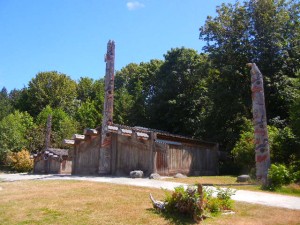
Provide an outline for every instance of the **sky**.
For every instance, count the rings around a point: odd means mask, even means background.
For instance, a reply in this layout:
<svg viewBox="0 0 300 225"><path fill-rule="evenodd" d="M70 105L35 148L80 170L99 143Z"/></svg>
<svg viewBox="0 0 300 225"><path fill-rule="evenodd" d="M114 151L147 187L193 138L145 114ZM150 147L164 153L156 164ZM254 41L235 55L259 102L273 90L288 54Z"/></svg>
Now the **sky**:
<svg viewBox="0 0 300 225"><path fill-rule="evenodd" d="M40 72L55 71L66 74L77 81L82 77L89 77L93 79L98 79L103 77L105 73L105 65L104 58L108 40L114 40L116 45L116 54L115 69L119 70L130 63L148 62L152 59L164 59L164 55L173 48L181 47L192 48L200 53L206 42L199 40L199 28L203 26L207 16L216 16L216 7L224 3L235 3L236 0L142 0L135 1L127 0L0 0L0 91L4 86L8 91L27 87L29 82Z"/></svg>

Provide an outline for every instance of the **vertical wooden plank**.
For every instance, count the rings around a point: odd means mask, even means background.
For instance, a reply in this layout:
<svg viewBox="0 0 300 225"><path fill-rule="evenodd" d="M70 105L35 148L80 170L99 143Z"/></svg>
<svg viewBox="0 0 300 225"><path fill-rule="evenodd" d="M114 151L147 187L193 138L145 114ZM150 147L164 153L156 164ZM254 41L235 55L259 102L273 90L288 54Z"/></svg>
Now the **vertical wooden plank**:
<svg viewBox="0 0 300 225"><path fill-rule="evenodd" d="M118 138L118 134L112 134L112 150L111 165L111 173L114 175L116 172L117 155L117 146Z"/></svg>

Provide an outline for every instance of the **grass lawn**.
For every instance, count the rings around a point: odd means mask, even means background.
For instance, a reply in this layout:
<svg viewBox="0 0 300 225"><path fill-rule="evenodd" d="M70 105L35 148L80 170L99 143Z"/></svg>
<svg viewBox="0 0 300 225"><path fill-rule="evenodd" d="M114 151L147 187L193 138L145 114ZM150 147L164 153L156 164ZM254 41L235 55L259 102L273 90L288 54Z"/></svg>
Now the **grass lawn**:
<svg viewBox="0 0 300 225"><path fill-rule="evenodd" d="M163 200L165 194L163 190L128 186L99 183L94 182L72 181L19 181L17 182L0 182L0 225L29 224L102 224L106 225L111 224L193 224L192 220L185 218L179 216L175 217L164 215L153 210L152 205L149 199L150 191L156 199ZM300 211L291 210L237 202L235 208L236 214L232 215L221 215L215 218L206 220L201 224L292 224L300 224Z"/></svg>
<svg viewBox="0 0 300 225"><path fill-rule="evenodd" d="M300 185L298 184L293 184L286 186L283 187L275 192L265 191L267 190L261 190L260 185L259 185L254 182L246 182L240 183L236 181L236 176L202 176L198 177L176 178L169 177L171 178L167 178L164 180L183 183L189 184L193 184L200 183L204 185L215 185L219 186L230 187L235 189L246 190L255 191L259 191L289 195L296 196L300 197Z"/></svg>

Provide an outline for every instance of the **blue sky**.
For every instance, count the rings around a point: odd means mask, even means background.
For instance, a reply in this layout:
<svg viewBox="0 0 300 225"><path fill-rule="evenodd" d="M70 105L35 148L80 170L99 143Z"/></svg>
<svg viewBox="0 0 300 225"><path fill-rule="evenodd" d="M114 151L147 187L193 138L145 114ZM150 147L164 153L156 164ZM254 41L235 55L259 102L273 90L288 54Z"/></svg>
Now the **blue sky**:
<svg viewBox="0 0 300 225"><path fill-rule="evenodd" d="M35 77L38 72L50 71L54 70L66 74L76 81L81 77L87 77L98 79L104 76L105 70L104 56L108 40L113 39L116 43L116 62L115 69L118 70L130 63L147 62L152 59L163 59L163 55L172 48L181 47L193 48L200 52L205 42L198 40L199 32L199 27L203 25L208 15L215 16L216 6L226 3L234 3L235 0L142 0L134 1L124 0L0 0L0 89L5 86L10 91L15 88L20 89L27 85L30 80Z"/></svg>

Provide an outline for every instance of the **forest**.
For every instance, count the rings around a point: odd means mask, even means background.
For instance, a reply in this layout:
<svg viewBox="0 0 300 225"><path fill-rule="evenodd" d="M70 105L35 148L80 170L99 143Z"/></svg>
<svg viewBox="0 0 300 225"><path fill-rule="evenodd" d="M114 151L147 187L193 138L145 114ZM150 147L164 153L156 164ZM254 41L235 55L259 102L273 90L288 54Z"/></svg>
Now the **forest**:
<svg viewBox="0 0 300 225"><path fill-rule="evenodd" d="M115 73L114 123L152 128L219 143L220 150L227 153L227 160L220 162L220 172L224 174L232 174L251 171L255 166L254 138L252 120L252 109L250 72L247 63L256 63L264 77L265 96L271 152L271 162L294 166L300 171L300 0L267 0L261 1L249 0L242 3L224 4L216 8L216 17L208 16L204 25L199 24L199 38L206 43L201 52L183 47L175 47L166 52L163 60L153 59L148 62L130 63ZM49 114L53 116L51 146L66 148L62 143L63 139L72 137L73 133L82 133L84 128L95 128L101 125L104 95L104 79L94 80L86 76L74 81L66 74L55 71L38 72L23 89L15 89L9 92L3 87L0 94L0 164L7 164L6 159L10 152L18 152L25 149L32 153L39 151L44 147L46 121Z"/></svg>

